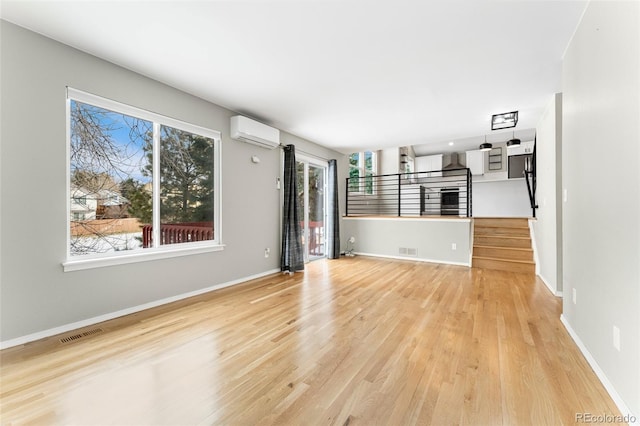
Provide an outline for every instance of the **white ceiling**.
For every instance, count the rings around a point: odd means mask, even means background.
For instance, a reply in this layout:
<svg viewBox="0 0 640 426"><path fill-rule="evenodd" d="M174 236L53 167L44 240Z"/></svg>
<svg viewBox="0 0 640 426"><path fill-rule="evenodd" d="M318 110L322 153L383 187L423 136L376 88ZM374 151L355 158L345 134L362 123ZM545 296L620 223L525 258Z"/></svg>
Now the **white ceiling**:
<svg viewBox="0 0 640 426"><path fill-rule="evenodd" d="M388 0L238 0L195 1L2 1L2 18L225 107L326 146L345 152L414 144L417 152L428 153L434 145L491 136L490 115L519 109L521 118L516 129L533 129L552 95L561 90L561 59L586 5L586 1Z"/></svg>

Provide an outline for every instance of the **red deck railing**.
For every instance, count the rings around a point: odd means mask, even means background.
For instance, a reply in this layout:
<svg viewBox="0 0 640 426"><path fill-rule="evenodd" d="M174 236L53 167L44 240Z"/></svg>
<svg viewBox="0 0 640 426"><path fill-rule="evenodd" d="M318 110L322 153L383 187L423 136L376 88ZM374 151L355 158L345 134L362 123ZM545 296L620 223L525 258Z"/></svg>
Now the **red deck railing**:
<svg viewBox="0 0 640 426"><path fill-rule="evenodd" d="M309 255L319 255L321 256L325 254L324 252L325 248L324 221L309 221ZM304 222L301 222L301 228L304 229Z"/></svg>
<svg viewBox="0 0 640 426"><path fill-rule="evenodd" d="M160 245L211 240L214 238L213 222L196 222L194 223L166 224L161 224L160 231ZM152 225L143 225L143 248L153 247L153 230Z"/></svg>

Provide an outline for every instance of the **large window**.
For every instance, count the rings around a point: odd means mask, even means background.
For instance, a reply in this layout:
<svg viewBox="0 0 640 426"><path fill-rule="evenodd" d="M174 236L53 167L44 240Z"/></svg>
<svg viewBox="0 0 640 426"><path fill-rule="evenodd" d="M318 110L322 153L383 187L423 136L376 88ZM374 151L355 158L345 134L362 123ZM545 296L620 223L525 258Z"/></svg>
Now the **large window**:
<svg viewBox="0 0 640 426"><path fill-rule="evenodd" d="M349 192L358 192L366 194L374 194L373 176L376 172L376 152L365 151L361 152L352 153L349 158L349 163L350 167L349 174Z"/></svg>
<svg viewBox="0 0 640 426"><path fill-rule="evenodd" d="M219 133L82 92L68 89L69 176L69 232L68 259L116 258L130 252L171 252L171 246L182 249L186 247L212 247L220 245L219 196Z"/></svg>

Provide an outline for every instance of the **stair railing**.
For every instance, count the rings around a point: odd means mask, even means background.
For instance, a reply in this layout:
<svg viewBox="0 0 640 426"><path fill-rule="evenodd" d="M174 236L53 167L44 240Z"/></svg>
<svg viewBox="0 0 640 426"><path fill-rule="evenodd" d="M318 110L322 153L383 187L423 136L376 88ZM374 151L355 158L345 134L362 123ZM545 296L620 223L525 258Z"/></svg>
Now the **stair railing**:
<svg viewBox="0 0 640 426"><path fill-rule="evenodd" d="M472 177L469 168L456 168L451 169L422 172L376 175L357 176L346 178L346 195L345 216L443 216L472 217Z"/></svg>
<svg viewBox="0 0 640 426"><path fill-rule="evenodd" d="M529 160L525 162L525 168L524 175L526 183L531 207L532 211L532 217L536 218L536 209L539 207L536 202L537 177L536 164L537 163L536 159L537 135L534 139L534 146L532 155Z"/></svg>

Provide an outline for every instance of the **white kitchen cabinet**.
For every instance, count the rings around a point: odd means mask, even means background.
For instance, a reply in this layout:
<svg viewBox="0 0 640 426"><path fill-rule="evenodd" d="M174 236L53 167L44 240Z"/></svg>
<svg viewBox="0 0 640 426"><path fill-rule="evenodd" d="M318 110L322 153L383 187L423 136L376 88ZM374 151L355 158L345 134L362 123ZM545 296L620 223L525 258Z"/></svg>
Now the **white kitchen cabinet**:
<svg viewBox="0 0 640 426"><path fill-rule="evenodd" d="M483 175L485 170L484 171L485 159L485 151L478 150L466 151L466 165L470 170L472 175L475 176Z"/></svg>
<svg viewBox="0 0 640 426"><path fill-rule="evenodd" d="M427 170L430 166L430 164L428 156L419 156L415 158L415 171L418 172L422 172L427 171Z"/></svg>
<svg viewBox="0 0 640 426"><path fill-rule="evenodd" d="M436 154L438 155L423 156L415 158L415 168L417 172L424 172L441 171L443 164L443 154ZM441 173L434 173L430 176L442 176Z"/></svg>

